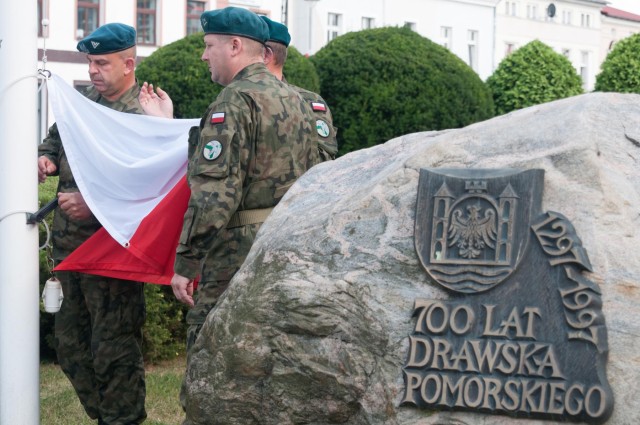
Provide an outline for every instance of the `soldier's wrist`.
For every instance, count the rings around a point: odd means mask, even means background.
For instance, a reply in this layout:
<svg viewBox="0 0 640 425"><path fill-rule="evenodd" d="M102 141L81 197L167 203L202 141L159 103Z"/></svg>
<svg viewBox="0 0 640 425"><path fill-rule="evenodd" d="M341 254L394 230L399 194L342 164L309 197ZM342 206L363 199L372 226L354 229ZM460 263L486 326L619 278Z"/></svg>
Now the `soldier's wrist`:
<svg viewBox="0 0 640 425"><path fill-rule="evenodd" d="M199 265L199 260L189 259L184 257L177 253L174 265L174 272L179 275L183 276L190 279L195 279L198 273Z"/></svg>

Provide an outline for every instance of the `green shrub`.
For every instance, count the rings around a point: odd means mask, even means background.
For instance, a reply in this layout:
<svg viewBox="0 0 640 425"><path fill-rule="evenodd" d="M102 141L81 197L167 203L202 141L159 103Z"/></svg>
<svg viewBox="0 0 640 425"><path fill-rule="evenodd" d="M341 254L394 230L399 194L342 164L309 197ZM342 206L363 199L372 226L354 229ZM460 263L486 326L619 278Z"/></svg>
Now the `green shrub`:
<svg viewBox="0 0 640 425"><path fill-rule="evenodd" d="M503 59L493 74L488 78L487 83L493 94L493 98L497 114L503 114L519 109L576 95L583 93L582 82L569 60L564 56L555 52L548 46L538 40L534 40Z"/></svg>
<svg viewBox="0 0 640 425"><path fill-rule="evenodd" d="M640 93L640 34L635 34L620 41L607 56L601 67L602 71L596 77L595 91L604 91L626 93Z"/></svg>
<svg viewBox="0 0 640 425"><path fill-rule="evenodd" d="M195 33L158 49L137 66L136 73L139 83L146 81L160 87L169 94L174 104L174 113L177 118L200 118L222 89L222 86L211 81L211 76L206 62L201 61L201 57L204 50L203 33ZM288 58L285 64L284 73L289 83L314 91L319 92L319 79L314 67L310 60L302 55L293 47L289 47Z"/></svg>
<svg viewBox="0 0 640 425"><path fill-rule="evenodd" d="M185 352L186 340L186 325L184 319L188 307L177 301L169 285L146 284L144 289L147 315L143 331L143 353L146 361L151 363L176 357Z"/></svg>
<svg viewBox="0 0 640 425"><path fill-rule="evenodd" d="M196 33L159 48L137 66L136 75L140 83L145 81L151 83L156 87L160 87L170 95L174 105L174 115L178 118L200 118L222 89L220 85L211 81L211 76L206 62L201 61L201 57L204 50L203 33Z"/></svg>
<svg viewBox="0 0 640 425"><path fill-rule="evenodd" d="M310 59L304 56L293 46L289 46L287 58L283 71L284 74L288 83L318 93L320 92L320 82L319 77L313 64Z"/></svg>
<svg viewBox="0 0 640 425"><path fill-rule="evenodd" d="M388 27L348 33L335 39L326 45L311 58L320 77L322 95L332 110L334 124L338 129L338 140L341 154L382 143L394 137L413 132L461 127L493 116L493 107L490 92L474 71L449 51L407 28L392 28Z"/></svg>

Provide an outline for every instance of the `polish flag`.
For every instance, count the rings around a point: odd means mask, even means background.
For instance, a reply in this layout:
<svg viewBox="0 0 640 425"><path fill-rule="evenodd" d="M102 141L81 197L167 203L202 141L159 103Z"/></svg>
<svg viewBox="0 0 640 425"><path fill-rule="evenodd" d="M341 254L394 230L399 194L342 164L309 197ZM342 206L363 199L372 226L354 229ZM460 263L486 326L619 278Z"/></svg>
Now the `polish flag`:
<svg viewBox="0 0 640 425"><path fill-rule="evenodd" d="M212 113L210 121L211 124L219 124L224 123L225 117L225 113L221 112L215 112L217 113Z"/></svg>
<svg viewBox="0 0 640 425"><path fill-rule="evenodd" d="M324 103L318 102L311 102L312 107L313 111L320 112L326 112L326 106Z"/></svg>
<svg viewBox="0 0 640 425"><path fill-rule="evenodd" d="M103 227L59 264L54 270L66 270L167 285L173 275L175 252L190 194L185 175L187 163L188 135L190 127L199 125L199 119L169 119L118 112L88 100L55 74L48 82L49 97L68 161L79 189L92 212Z"/></svg>

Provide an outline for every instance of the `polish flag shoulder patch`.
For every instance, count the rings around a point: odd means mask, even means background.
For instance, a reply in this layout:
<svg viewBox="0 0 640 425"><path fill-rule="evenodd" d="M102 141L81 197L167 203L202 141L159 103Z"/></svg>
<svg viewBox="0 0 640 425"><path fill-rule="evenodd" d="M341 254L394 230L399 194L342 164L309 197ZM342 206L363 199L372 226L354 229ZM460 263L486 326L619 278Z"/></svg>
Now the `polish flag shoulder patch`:
<svg viewBox="0 0 640 425"><path fill-rule="evenodd" d="M325 104L321 102L311 102L312 107L313 111L318 112L326 112L327 108Z"/></svg>
<svg viewBox="0 0 640 425"><path fill-rule="evenodd" d="M210 123L213 124L220 124L224 123L225 119L225 113L223 112L214 112L211 116Z"/></svg>

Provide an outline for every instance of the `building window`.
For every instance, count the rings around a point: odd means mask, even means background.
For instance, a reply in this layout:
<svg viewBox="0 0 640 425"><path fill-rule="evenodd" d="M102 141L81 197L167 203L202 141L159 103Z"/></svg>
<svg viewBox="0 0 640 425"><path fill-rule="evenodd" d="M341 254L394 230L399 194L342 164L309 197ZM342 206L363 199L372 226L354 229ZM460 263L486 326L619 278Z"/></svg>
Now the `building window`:
<svg viewBox="0 0 640 425"><path fill-rule="evenodd" d="M581 59L579 73L583 83L583 87L585 88L588 86L589 70L589 60L590 56L589 51L582 51L581 54Z"/></svg>
<svg viewBox="0 0 640 425"><path fill-rule="evenodd" d="M48 106L46 90L42 90L44 82L42 79L38 79L38 93L37 110L39 126L38 124L37 129L37 139L38 143L41 143L47 135L48 123L48 113L47 104Z"/></svg>
<svg viewBox="0 0 640 425"><path fill-rule="evenodd" d="M452 28L450 27L443 27L445 26L441 27L441 40L442 38L441 45L444 47L450 50L451 50L452 46Z"/></svg>
<svg viewBox="0 0 640 425"><path fill-rule="evenodd" d="M505 43L505 56L507 56L511 54L515 49L515 43L510 42L506 42L508 43Z"/></svg>
<svg viewBox="0 0 640 425"><path fill-rule="evenodd" d="M562 12L562 23L564 24L571 25L572 23L572 15L571 11L566 11L566 10Z"/></svg>
<svg viewBox="0 0 640 425"><path fill-rule="evenodd" d="M589 28L590 26L590 15L588 14L583 14L585 13L581 14L581 26L584 27Z"/></svg>
<svg viewBox="0 0 640 425"><path fill-rule="evenodd" d="M194 34L201 31L200 22L200 18L201 14L205 11L205 1L196 1L188 0L186 7L187 7L186 14L186 35Z"/></svg>
<svg viewBox="0 0 640 425"><path fill-rule="evenodd" d="M73 82L73 86L78 92L83 93L92 85L91 81L87 80L77 80Z"/></svg>
<svg viewBox="0 0 640 425"><path fill-rule="evenodd" d="M370 29L375 28L375 22L374 18L366 17L362 17L362 29Z"/></svg>
<svg viewBox="0 0 640 425"><path fill-rule="evenodd" d="M557 10L555 4L551 3L549 3L549 4L544 11L545 19L548 22L555 22L555 21L557 14Z"/></svg>
<svg viewBox="0 0 640 425"><path fill-rule="evenodd" d="M99 25L99 17L100 7L99 0L78 0L77 5L77 25L76 38L81 39L93 32Z"/></svg>
<svg viewBox="0 0 640 425"><path fill-rule="evenodd" d="M505 2L505 15L511 16L515 16L517 15L516 4L514 1L509 1Z"/></svg>
<svg viewBox="0 0 640 425"><path fill-rule="evenodd" d="M478 65L478 31L474 30L468 30L468 65L475 71L477 71Z"/></svg>
<svg viewBox="0 0 640 425"><path fill-rule="evenodd" d="M137 43L147 45L156 45L156 0L137 0Z"/></svg>
<svg viewBox="0 0 640 425"><path fill-rule="evenodd" d="M404 23L403 27L406 28L407 28L413 31L416 31L416 23L414 22L408 22L408 21Z"/></svg>
<svg viewBox="0 0 640 425"><path fill-rule="evenodd" d="M342 16L341 14L332 13L328 13L328 23L327 38L327 42L329 42L337 37L341 34Z"/></svg>
<svg viewBox="0 0 640 425"><path fill-rule="evenodd" d="M537 5L529 4L527 6L527 18L529 19L533 19L533 20L537 19Z"/></svg>

